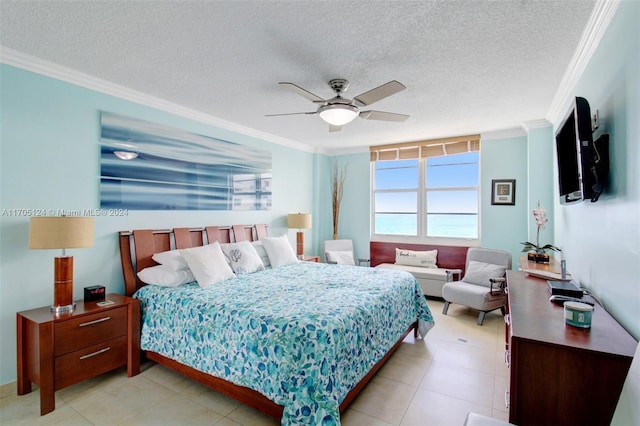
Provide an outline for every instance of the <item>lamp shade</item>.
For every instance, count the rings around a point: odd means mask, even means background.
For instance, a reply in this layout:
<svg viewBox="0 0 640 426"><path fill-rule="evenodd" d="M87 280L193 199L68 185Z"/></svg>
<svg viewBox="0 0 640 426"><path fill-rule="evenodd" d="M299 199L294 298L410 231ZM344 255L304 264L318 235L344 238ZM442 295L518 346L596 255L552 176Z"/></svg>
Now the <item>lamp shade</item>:
<svg viewBox="0 0 640 426"><path fill-rule="evenodd" d="M94 236L94 218L90 217L72 216L60 216L56 217L32 217L30 221L29 246L30 249L53 249L84 248L93 246Z"/></svg>
<svg viewBox="0 0 640 426"><path fill-rule="evenodd" d="M293 229L306 229L311 228L312 220L312 215L307 213L299 213L295 214L288 214L288 228Z"/></svg>

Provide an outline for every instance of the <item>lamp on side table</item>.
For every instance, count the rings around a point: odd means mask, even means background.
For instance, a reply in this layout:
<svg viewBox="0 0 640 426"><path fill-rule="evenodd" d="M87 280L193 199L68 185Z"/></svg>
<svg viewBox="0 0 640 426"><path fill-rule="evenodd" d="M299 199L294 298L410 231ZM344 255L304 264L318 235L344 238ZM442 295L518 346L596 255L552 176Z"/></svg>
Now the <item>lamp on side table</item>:
<svg viewBox="0 0 640 426"><path fill-rule="evenodd" d="M66 248L85 248L93 246L94 226L94 219L90 217L70 216L59 216L55 217L32 217L30 222L29 249L62 249L62 256L54 258L54 303L50 309L56 313L73 311L74 307L73 298L73 256L66 256Z"/></svg>
<svg viewBox="0 0 640 426"><path fill-rule="evenodd" d="M293 229L298 229L297 236L297 255L299 259L302 259L304 254L304 235L301 229L307 229L311 228L312 220L312 215L308 213L299 213L295 214L288 214L288 228Z"/></svg>

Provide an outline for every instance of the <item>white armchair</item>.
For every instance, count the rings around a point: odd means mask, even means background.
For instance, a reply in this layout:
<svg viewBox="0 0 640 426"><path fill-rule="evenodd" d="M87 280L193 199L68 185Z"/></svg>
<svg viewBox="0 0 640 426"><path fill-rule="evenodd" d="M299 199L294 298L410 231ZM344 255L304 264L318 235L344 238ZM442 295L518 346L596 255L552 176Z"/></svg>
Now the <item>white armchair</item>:
<svg viewBox="0 0 640 426"><path fill-rule="evenodd" d="M506 270L511 269L512 259L510 252L499 250L479 248L471 248L467 251L465 274L461 280L444 283L442 294L445 301L442 313L446 315L451 303L461 304L480 311L478 317L477 324L482 325L486 313L500 308L504 316L505 311L506 295L504 290Z"/></svg>

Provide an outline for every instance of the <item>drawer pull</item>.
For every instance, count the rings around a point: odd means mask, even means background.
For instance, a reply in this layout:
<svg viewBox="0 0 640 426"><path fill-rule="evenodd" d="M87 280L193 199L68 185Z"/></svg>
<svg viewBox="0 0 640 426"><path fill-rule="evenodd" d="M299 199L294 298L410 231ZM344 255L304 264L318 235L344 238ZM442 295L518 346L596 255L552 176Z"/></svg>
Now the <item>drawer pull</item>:
<svg viewBox="0 0 640 426"><path fill-rule="evenodd" d="M112 348L108 347L97 351L80 357L79 359L82 360L98 355L108 351Z"/></svg>
<svg viewBox="0 0 640 426"><path fill-rule="evenodd" d="M504 398L505 406L508 410L509 406L509 397L510 395L509 390L505 390Z"/></svg>
<svg viewBox="0 0 640 426"><path fill-rule="evenodd" d="M79 327L82 327L91 325L99 323L110 320L112 318L110 317L105 317L100 319L99 319L92 321L91 321L84 323L79 324Z"/></svg>

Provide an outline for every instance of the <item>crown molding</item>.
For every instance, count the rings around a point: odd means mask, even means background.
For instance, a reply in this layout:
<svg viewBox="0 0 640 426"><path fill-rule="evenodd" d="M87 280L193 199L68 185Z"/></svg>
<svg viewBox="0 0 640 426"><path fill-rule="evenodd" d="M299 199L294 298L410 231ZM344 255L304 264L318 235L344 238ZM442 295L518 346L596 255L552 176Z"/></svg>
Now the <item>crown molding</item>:
<svg viewBox="0 0 640 426"><path fill-rule="evenodd" d="M318 150L318 153L329 156L338 156L364 153L369 154L370 150L370 146L357 146L359 147L343 148L322 148Z"/></svg>
<svg viewBox="0 0 640 426"><path fill-rule="evenodd" d="M494 140L512 138L522 137L527 135L527 133L523 127L518 127L514 128L492 131L486 132L481 133L481 140Z"/></svg>
<svg viewBox="0 0 640 426"><path fill-rule="evenodd" d="M282 138L266 132L262 132L191 109L105 80L100 79L84 73L8 48L0 45L0 62L12 66L65 82L159 110L226 130L307 152L316 152L315 148L286 138Z"/></svg>
<svg viewBox="0 0 640 426"><path fill-rule="evenodd" d="M526 121L523 123L523 127L527 132L534 129L550 127L552 126L552 123L545 119L537 119L539 120L534 120Z"/></svg>
<svg viewBox="0 0 640 426"><path fill-rule="evenodd" d="M572 95L578 80L581 76L609 25L619 5L620 0L598 0L595 5L591 15L583 33L577 49L572 58L564 74L553 100L547 113L546 118L550 123L554 123L561 119L569 99Z"/></svg>

